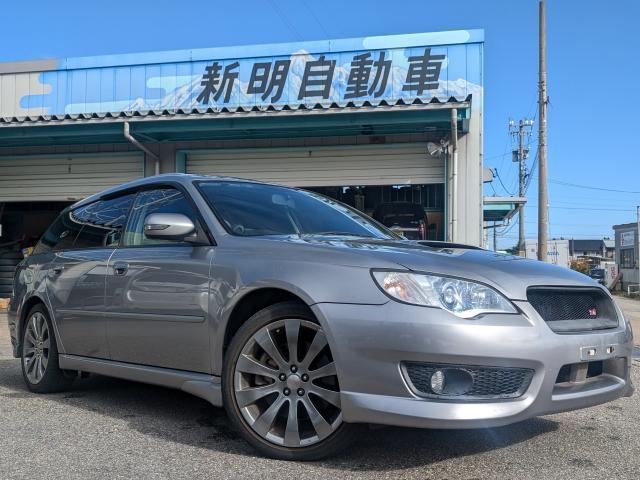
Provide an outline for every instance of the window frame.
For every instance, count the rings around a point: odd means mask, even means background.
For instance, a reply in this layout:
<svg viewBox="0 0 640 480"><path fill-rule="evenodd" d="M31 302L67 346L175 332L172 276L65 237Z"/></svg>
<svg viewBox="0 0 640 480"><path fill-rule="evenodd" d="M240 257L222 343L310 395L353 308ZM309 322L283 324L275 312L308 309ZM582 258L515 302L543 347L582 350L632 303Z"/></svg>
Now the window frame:
<svg viewBox="0 0 640 480"><path fill-rule="evenodd" d="M389 234L388 240L401 238L383 224L355 208L331 197L313 191L300 188L274 184L250 181L252 180L239 180L217 179L214 178L205 180L195 180L193 183L200 195L204 200L215 217L218 222L227 233L234 237L245 238L260 238L264 235L248 236L240 235L234 232L229 228L221 214L217 210L213 203L202 190L201 184L206 183L225 182L245 183L262 185L275 186L291 190L307 192L324 197L347 208L347 209L355 212L360 215L364 216L372 223L384 232Z"/></svg>
<svg viewBox="0 0 640 480"><path fill-rule="evenodd" d="M620 249L620 269L635 269L637 264L637 260L635 257L635 248L633 247L626 248ZM625 260L631 260L629 264L623 261Z"/></svg>
<svg viewBox="0 0 640 480"><path fill-rule="evenodd" d="M69 215L70 217L71 212L75 210L70 207L72 206L66 206L60 213L53 222L49 225L36 244L34 248L34 255L40 255L49 253L53 253L69 251L73 250L73 248L61 248L63 249L50 248L46 251L42 252L37 252L38 248L42 243L42 240L49 230L53 228L53 226L60 222L64 215ZM60 242L60 237L58 236L56 244ZM75 244L76 237L74 238L73 243ZM81 228L76 235L80 234Z"/></svg>
<svg viewBox="0 0 640 480"><path fill-rule="evenodd" d="M136 197L136 193L132 191L123 191L116 194L98 198L92 201L75 206L71 205L62 210L58 216L49 226L38 241L34 250L40 245L42 239L48 230L52 227L65 215L71 216L72 213L78 210L95 204L102 201L114 199L128 195L133 194L133 200L127 212L123 228L123 232L129 219L131 208ZM119 247L122 240L122 235L117 245L105 246L83 247L76 247L76 242L79 236L82 232L83 225L74 239L72 248L56 249L52 248L46 252L34 253L34 255L38 255L48 253L52 253L74 251L85 251L103 249L115 249Z"/></svg>
<svg viewBox="0 0 640 480"><path fill-rule="evenodd" d="M122 241L122 237L130 216L131 209L135 201L137 194L134 192L119 192L119 194L117 195L102 197L95 200L78 206L70 210L70 213L102 201L112 200L132 194L133 198L126 215L122 229L122 233L117 244L118 245L90 247L82 247L78 248L74 245L79 236L82 232L82 228L74 240L74 244L73 248L64 250L62 251L67 251L76 250L81 251L103 249L115 249L119 247Z"/></svg>
<svg viewBox="0 0 640 480"><path fill-rule="evenodd" d="M158 245L150 245L128 246L123 246L124 232L129 222L132 208L139 193L143 191L165 188L173 188L181 192L195 212L197 221L196 228L202 228L203 238L207 240L207 244L197 246L216 246L217 244L208 226L204 220L204 217L192 197L184 186L178 182L159 182L142 185L120 190L103 195L91 201L77 205L72 205L65 207L51 224L47 228L34 247L34 252L40 244L45 233L59 221L63 215L69 215L75 210L86 207L100 201L109 200L128 195L133 195L133 200L127 213L123 228L123 232L117 245L109 246L90 247L78 248L50 249L44 252L35 253L32 255L40 255L51 253L65 252L78 250L79 251L103 249L140 248L157 247L196 246L187 242L183 242L174 244ZM77 234L74 240L74 245L77 237Z"/></svg>
<svg viewBox="0 0 640 480"><path fill-rule="evenodd" d="M107 198L116 197L123 194L134 193L134 199L127 215L127 218L123 233L116 248L121 249L156 248L174 248L179 247L183 248L187 246L193 247L200 246L216 246L217 244L204 219L204 217L192 197L184 186L177 182L157 182L143 185L117 192L118 194L108 195ZM202 238L206 240L206 244L200 244L196 245L188 242L177 242L162 244L136 245L124 245L125 232L131 218L131 212L139 194L146 191L162 189L173 188L181 193L195 213L196 219L195 228L202 230Z"/></svg>

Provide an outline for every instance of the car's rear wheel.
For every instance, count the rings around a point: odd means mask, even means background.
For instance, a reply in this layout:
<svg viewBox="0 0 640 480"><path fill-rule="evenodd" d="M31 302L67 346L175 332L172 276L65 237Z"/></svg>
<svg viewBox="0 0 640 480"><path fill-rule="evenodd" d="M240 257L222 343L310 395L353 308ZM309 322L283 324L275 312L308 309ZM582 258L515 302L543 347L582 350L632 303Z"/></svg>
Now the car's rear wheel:
<svg viewBox="0 0 640 480"><path fill-rule="evenodd" d="M21 359L23 378L29 390L39 393L48 393L61 391L69 387L72 382L59 367L57 345L50 318L45 308L41 305L35 305L28 314L24 326L22 337L22 359Z"/></svg>
<svg viewBox="0 0 640 480"><path fill-rule="evenodd" d="M223 379L225 405L229 414L247 441L264 454L278 459L310 460L328 456L345 448L352 440L355 426L343 422L340 398L340 390L335 364L324 332L306 306L293 302L283 302L263 309L248 320L235 335L226 354Z"/></svg>

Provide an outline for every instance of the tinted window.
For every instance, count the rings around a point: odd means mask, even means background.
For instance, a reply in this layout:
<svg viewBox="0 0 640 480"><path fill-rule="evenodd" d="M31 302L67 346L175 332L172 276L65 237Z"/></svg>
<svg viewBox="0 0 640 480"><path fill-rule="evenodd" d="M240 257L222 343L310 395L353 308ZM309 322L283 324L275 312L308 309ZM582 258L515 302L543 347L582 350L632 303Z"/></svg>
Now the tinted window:
<svg viewBox="0 0 640 480"><path fill-rule="evenodd" d="M133 201L134 195L129 195L108 200L98 201L73 210L63 212L44 234L34 250L34 254L52 251L116 246L119 242L129 209Z"/></svg>
<svg viewBox="0 0 640 480"><path fill-rule="evenodd" d="M200 186L201 191L210 202L229 230L236 235L248 236L269 235L286 235L295 234L300 235L327 234L382 238L389 238L394 236L378 224L356 210L332 199L312 192L270 185L245 182L202 182Z"/></svg>
<svg viewBox="0 0 640 480"><path fill-rule="evenodd" d="M197 225L196 212L183 194L179 190L171 188L165 188L139 192L136 197L126 229L122 245L129 246L154 245L165 244L174 244L176 243L165 239L153 239L147 238L144 234L144 224L145 220L150 214L157 213L178 213L183 214L190 218L195 225Z"/></svg>
<svg viewBox="0 0 640 480"><path fill-rule="evenodd" d="M130 194L112 199L99 201L79 208L71 212L71 217L76 221L82 224L82 228L75 241L74 248L82 248L113 247L118 245L127 217L130 208L134 199L134 194Z"/></svg>
<svg viewBox="0 0 640 480"><path fill-rule="evenodd" d="M82 227L82 224L73 219L70 211L64 211L47 230L42 237L34 250L34 254L42 253L53 250L58 250L71 249L78 234Z"/></svg>

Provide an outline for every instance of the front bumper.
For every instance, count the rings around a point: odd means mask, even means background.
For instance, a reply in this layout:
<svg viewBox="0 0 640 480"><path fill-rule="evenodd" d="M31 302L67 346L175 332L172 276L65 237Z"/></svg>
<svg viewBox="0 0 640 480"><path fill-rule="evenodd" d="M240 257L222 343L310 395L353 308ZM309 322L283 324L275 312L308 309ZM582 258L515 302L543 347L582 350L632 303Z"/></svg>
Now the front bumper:
<svg viewBox="0 0 640 480"><path fill-rule="evenodd" d="M317 304L311 307L327 332L338 372L344 421L355 423L369 423L428 428L470 428L500 426L536 416L588 407L633 394L630 373L633 342L631 329L626 321L621 320L618 328L599 332L564 335L554 333L528 302L514 302L523 313L512 315L489 315L473 320L463 320L439 309L412 306L391 301L383 305ZM426 362L494 367L514 367L534 369L534 374L527 389L519 398L476 401L468 400L437 400L417 395L401 372L401 362ZM604 360L604 373L580 383L555 383L562 366L587 360ZM596 348L596 357L585 358L585 352ZM605 353L609 346L615 346L614 353Z"/></svg>

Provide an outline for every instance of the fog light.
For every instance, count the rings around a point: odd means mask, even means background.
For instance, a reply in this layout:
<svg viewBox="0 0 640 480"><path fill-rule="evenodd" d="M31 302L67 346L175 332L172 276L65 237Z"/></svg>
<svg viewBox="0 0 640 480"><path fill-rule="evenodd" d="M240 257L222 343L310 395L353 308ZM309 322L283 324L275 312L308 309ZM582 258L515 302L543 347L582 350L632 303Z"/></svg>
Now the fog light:
<svg viewBox="0 0 640 480"><path fill-rule="evenodd" d="M473 377L469 372L461 368L446 368L437 370L431 375L430 381L431 391L437 395L445 395L449 396L464 395L472 389L473 385Z"/></svg>
<svg viewBox="0 0 640 480"><path fill-rule="evenodd" d="M430 382L431 388L432 391L437 394L442 394L444 389L445 379L445 375L443 371L437 370L432 374Z"/></svg>

